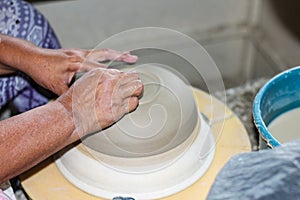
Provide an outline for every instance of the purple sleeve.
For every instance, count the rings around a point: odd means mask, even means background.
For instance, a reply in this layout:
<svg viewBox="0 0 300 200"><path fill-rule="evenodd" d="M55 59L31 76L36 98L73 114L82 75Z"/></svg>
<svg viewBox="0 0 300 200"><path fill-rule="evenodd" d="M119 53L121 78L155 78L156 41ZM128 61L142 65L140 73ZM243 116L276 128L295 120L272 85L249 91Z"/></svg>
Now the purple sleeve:
<svg viewBox="0 0 300 200"><path fill-rule="evenodd" d="M56 49L61 47L59 42L47 19L30 4L22 0L0 0L0 33L24 39L32 42L38 46L45 48ZM9 76L0 76L0 109L11 101L18 112L23 112L44 104L48 102L49 97L51 97L50 93L37 85L26 75L22 73L18 73L17 75Z"/></svg>

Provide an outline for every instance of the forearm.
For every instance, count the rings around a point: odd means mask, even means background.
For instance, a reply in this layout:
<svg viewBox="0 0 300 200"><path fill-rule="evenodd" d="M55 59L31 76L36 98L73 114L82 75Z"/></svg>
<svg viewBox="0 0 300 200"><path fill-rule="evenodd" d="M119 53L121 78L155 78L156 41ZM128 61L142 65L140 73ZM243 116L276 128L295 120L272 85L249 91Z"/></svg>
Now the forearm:
<svg viewBox="0 0 300 200"><path fill-rule="evenodd" d="M74 126L72 117L62 104L56 101L8 119L0 122L0 183L13 177L23 172L54 153L61 148L73 142L78 139L77 135L74 132Z"/></svg>
<svg viewBox="0 0 300 200"><path fill-rule="evenodd" d="M24 72L27 73L34 64L39 61L39 57L41 49L32 43L25 40L1 34L0 35L0 73L3 72L2 74L7 72L7 69L9 72L9 68L10 66L10 70L19 70Z"/></svg>

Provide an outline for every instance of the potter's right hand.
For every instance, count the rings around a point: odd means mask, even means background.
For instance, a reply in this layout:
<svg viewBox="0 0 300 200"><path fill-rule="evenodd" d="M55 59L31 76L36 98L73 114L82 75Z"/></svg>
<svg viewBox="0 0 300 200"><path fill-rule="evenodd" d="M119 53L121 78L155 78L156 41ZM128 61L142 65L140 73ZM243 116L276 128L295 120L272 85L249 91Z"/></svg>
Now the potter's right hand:
<svg viewBox="0 0 300 200"><path fill-rule="evenodd" d="M74 83L70 89L57 100L65 106L65 107L72 116L75 126L76 131L79 135L81 137L87 134L101 130L111 125L118 120L125 114L135 109L138 104L138 98L141 94L143 89L143 85L140 80L137 73L133 72L126 73L113 69L104 69L98 68L87 73Z"/></svg>

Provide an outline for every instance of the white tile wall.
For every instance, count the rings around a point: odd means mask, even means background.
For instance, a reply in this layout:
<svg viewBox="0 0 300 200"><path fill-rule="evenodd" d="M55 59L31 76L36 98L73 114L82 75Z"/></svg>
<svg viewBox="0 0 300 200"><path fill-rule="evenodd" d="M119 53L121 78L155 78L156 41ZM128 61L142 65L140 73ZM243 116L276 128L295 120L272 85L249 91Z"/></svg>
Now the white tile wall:
<svg viewBox="0 0 300 200"><path fill-rule="evenodd" d="M98 43L116 33L133 28L153 26L173 29L198 38L198 33L213 29L216 31L221 31L229 27L234 27L242 24L246 24L249 13L248 9L251 3L249 0L150 0L152 1L140 0L77 0L73 1L61 1L35 4L36 8L42 12L49 20L55 29L62 42L64 47L93 47Z"/></svg>
<svg viewBox="0 0 300 200"><path fill-rule="evenodd" d="M259 12L260 0L154 0L150 1L136 0L112 0L108 1L100 0L76 0L74 1L60 1L35 4L35 7L43 13L48 19L52 25L60 39L64 48L65 47L94 48L99 43L111 36L118 33L129 29L141 27L162 27L176 30L188 35L203 44L216 63L225 81L226 87L236 86L244 82L248 79L252 79L265 74L260 72L265 72L263 68L256 67L255 69L251 66L271 65L267 57L261 55L251 40L245 39L251 33L252 27L256 25L256 21L260 19ZM124 47L131 45L124 43Z"/></svg>

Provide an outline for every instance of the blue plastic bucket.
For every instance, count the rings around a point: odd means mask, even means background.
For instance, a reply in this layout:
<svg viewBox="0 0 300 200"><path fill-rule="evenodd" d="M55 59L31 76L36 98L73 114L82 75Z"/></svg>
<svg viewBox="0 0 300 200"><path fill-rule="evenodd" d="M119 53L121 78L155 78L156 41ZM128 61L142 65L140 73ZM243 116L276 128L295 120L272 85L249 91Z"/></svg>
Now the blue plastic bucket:
<svg viewBox="0 0 300 200"><path fill-rule="evenodd" d="M267 127L274 119L285 112L295 108L300 107L300 67L296 67L287 70L281 73L274 77L270 80L260 89L255 98L253 106L253 112L254 122L260 134L260 147L261 149L269 147L272 148L280 145L280 143L269 131ZM300 129L300 122L299 127Z"/></svg>

